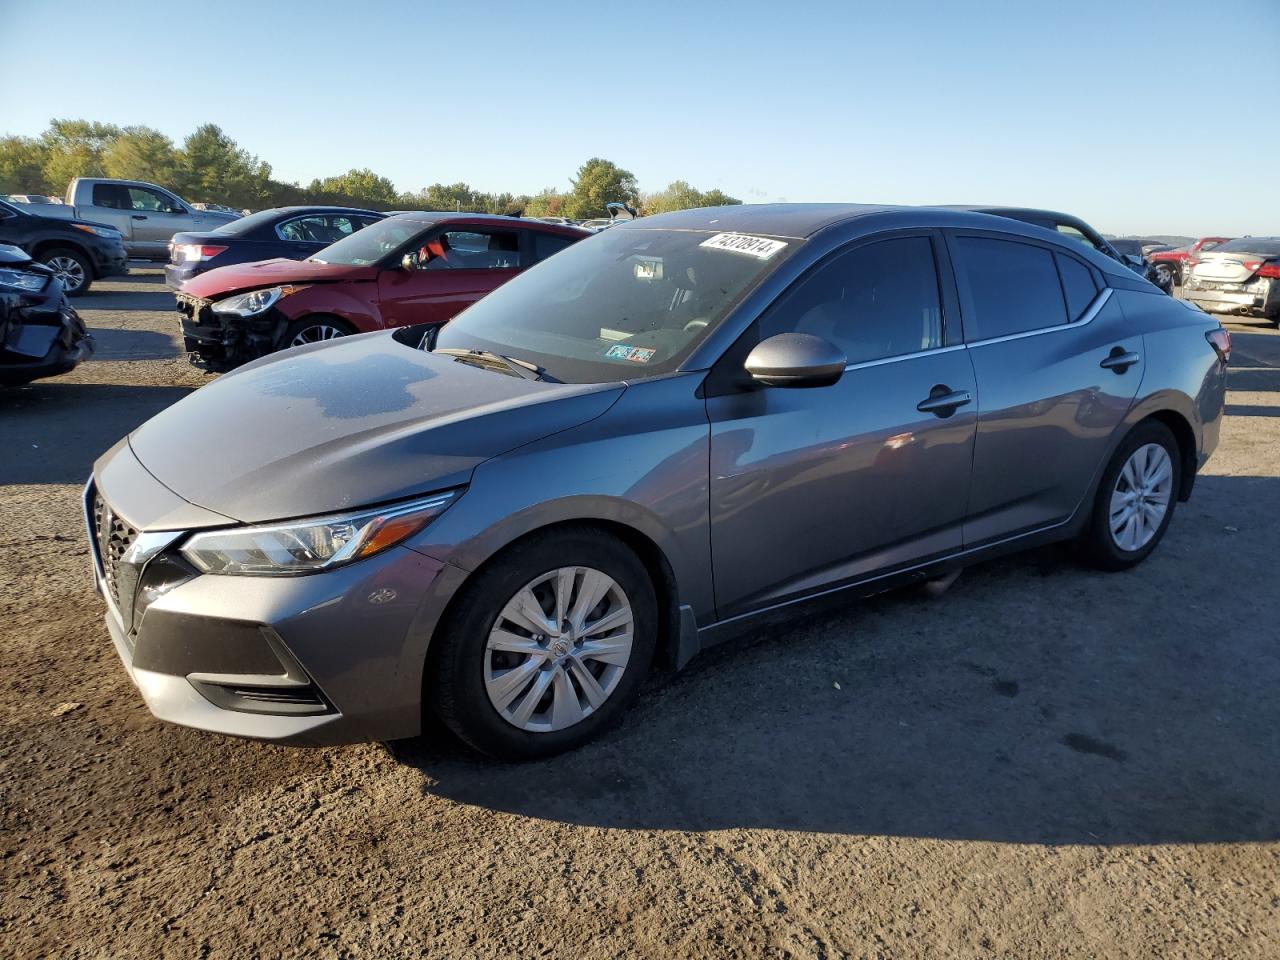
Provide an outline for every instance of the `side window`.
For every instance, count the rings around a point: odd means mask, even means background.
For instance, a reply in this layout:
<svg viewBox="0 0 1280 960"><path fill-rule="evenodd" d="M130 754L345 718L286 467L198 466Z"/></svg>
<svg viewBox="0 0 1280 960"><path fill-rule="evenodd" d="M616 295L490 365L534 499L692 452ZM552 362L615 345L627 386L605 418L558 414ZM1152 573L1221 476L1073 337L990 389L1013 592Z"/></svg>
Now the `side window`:
<svg viewBox="0 0 1280 960"><path fill-rule="evenodd" d="M533 263L537 263L566 248L576 242L573 238L538 232L532 232L533 248Z"/></svg>
<svg viewBox="0 0 1280 960"><path fill-rule="evenodd" d="M278 232L282 238L289 241L330 244L344 238L355 231L351 218L340 216L311 215L297 218L279 225Z"/></svg>
<svg viewBox="0 0 1280 960"><path fill-rule="evenodd" d="M1016 241L963 236L956 238L957 272L965 320L966 339L970 342L1032 331L1064 324L1068 320L1054 255L1047 249Z"/></svg>
<svg viewBox="0 0 1280 960"><path fill-rule="evenodd" d="M761 320L760 339L784 332L800 332L819 336L838 346L852 363L888 358L939 347L944 343L937 273L931 239L924 237L905 237L874 242L836 256L799 281Z"/></svg>
<svg viewBox="0 0 1280 960"><path fill-rule="evenodd" d="M380 221L381 218L376 218L365 216L355 216L354 221L356 230L362 229Z"/></svg>
<svg viewBox="0 0 1280 960"><path fill-rule="evenodd" d="M1099 249L1089 238L1075 227L1065 224L1055 224L1056 232L1065 237L1075 241L1091 249Z"/></svg>
<svg viewBox="0 0 1280 960"><path fill-rule="evenodd" d="M165 212L176 211L176 206L168 197L150 189L135 187L126 187L129 200L129 208L137 211L156 212Z"/></svg>
<svg viewBox="0 0 1280 960"><path fill-rule="evenodd" d="M113 209L130 209L131 205L129 193L127 189L118 184L97 183L93 185L92 194L92 205Z"/></svg>
<svg viewBox="0 0 1280 960"><path fill-rule="evenodd" d="M1055 254L1060 274L1070 322L1074 322L1080 319L1098 294L1098 288L1091 270L1073 257L1061 254Z"/></svg>
<svg viewBox="0 0 1280 960"><path fill-rule="evenodd" d="M447 230L428 241L419 254L421 269L515 269L520 267L519 237L516 231L469 229Z"/></svg>

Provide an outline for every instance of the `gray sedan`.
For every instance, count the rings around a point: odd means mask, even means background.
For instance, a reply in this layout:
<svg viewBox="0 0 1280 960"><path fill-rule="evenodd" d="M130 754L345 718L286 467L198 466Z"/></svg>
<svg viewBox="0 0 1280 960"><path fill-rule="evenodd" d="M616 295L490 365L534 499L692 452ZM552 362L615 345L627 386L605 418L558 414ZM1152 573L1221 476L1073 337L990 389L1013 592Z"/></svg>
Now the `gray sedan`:
<svg viewBox="0 0 1280 960"><path fill-rule="evenodd" d="M97 581L115 648L155 716L201 729L301 745L416 736L429 709L478 750L510 759L545 755L577 745L620 717L654 664L679 669L698 653L804 601L844 601L904 584L944 581L965 565L1048 541L1073 540L1091 563L1117 571L1143 561L1155 548L1219 438L1230 339L1214 318L1166 295L1113 260L1039 226L967 211L841 205L761 205L687 211L622 223L551 258L481 300L443 328L412 327L293 349L258 360L184 398L120 442L98 461L84 498Z"/></svg>

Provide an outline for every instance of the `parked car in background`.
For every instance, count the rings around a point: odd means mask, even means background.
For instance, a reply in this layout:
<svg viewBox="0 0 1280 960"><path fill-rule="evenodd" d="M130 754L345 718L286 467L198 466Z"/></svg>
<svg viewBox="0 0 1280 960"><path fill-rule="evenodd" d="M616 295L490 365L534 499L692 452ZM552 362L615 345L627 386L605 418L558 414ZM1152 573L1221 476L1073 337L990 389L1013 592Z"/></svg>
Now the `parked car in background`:
<svg viewBox="0 0 1280 960"><path fill-rule="evenodd" d="M224 377L172 404L100 458L84 494L90 546L112 643L157 717L206 730L302 745L417 736L430 710L476 749L507 759L543 756L579 745L618 719L641 690L654 660L679 668L701 650L817 597L848 599L951 574L969 563L1051 541L1074 540L1093 563L1110 571L1134 567L1154 551L1220 437L1229 337L1216 320L1168 296L1095 249L1008 218L937 209L814 204L737 206L683 211L617 225L502 286L430 336L423 326L286 351ZM402 226L395 217L336 244L352 249ZM437 231L508 229L493 220L432 226Z"/></svg>
<svg viewBox="0 0 1280 960"><path fill-rule="evenodd" d="M1200 253L1209 251L1231 239L1226 237L1203 237L1186 247L1176 247L1169 250L1152 253L1149 258L1158 277L1172 285L1182 285L1187 261L1196 258Z"/></svg>
<svg viewBox="0 0 1280 960"><path fill-rule="evenodd" d="M1155 253L1174 249L1174 245L1162 242L1142 242L1140 248L1140 252L1143 257L1148 259Z"/></svg>
<svg viewBox="0 0 1280 960"><path fill-rule="evenodd" d="M190 204L194 209L202 211L208 211L224 213L235 217L239 217L247 215L247 211L242 211L224 204L205 202L197 202Z"/></svg>
<svg viewBox="0 0 1280 960"><path fill-rule="evenodd" d="M1069 214L1039 209L1003 207L964 206L954 208L1002 216L1043 227L1094 250L1112 259L1138 275L1145 278L1166 293L1171 293L1171 285L1163 285L1156 282L1156 275L1150 264L1141 257L1140 252L1126 255L1083 220Z"/></svg>
<svg viewBox="0 0 1280 960"><path fill-rule="evenodd" d="M1189 261L1189 273L1183 286L1183 297L1210 312L1265 317L1280 327L1280 237L1248 237L1225 241L1206 251L1202 249L1195 261Z"/></svg>
<svg viewBox="0 0 1280 960"><path fill-rule="evenodd" d="M198 210L171 192L153 184L138 181L86 178L78 178L71 181L66 194L66 203L75 209L76 216L116 227L121 232L129 257L152 260L168 260L171 236L180 231L208 231L236 219L238 215Z"/></svg>
<svg viewBox="0 0 1280 960"><path fill-rule="evenodd" d="M34 261L25 250L0 242L0 386L15 386L68 372L92 353L94 344L81 319L67 301L57 274L51 269Z"/></svg>
<svg viewBox="0 0 1280 960"><path fill-rule="evenodd" d="M45 216L45 210L62 209L53 205L21 205L0 201L0 242L21 248L36 261L49 267L56 273L67 295L74 296L87 292L94 280L110 276L122 275L128 272L127 256L121 234L114 227L85 220Z"/></svg>
<svg viewBox="0 0 1280 960"><path fill-rule="evenodd" d="M440 325L523 270L591 234L584 230L525 219L477 214L406 213L380 220L300 261L280 259L217 268L187 281L177 297L188 352L193 364L212 370L227 370L272 351L358 333L411 324Z"/></svg>
<svg viewBox="0 0 1280 960"><path fill-rule="evenodd" d="M302 261L340 239L384 218L385 214L365 209L329 206L296 206L264 210L233 221L208 232L182 232L174 234L170 246L170 261L165 270L166 283L171 289L179 290L192 278L213 269L234 264L281 258Z"/></svg>

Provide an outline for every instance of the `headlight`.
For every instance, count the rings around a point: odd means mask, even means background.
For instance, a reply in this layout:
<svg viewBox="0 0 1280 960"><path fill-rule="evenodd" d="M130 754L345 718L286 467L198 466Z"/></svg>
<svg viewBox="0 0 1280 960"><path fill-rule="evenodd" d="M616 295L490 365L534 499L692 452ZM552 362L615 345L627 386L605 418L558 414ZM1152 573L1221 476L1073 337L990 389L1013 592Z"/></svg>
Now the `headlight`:
<svg viewBox="0 0 1280 960"><path fill-rule="evenodd" d="M274 287L267 289L257 290L231 297L212 304L211 308L214 313L245 317L255 316L269 310L280 298L288 293L294 292L293 288Z"/></svg>
<svg viewBox="0 0 1280 960"><path fill-rule="evenodd" d="M45 285L48 279L44 276L36 273L6 269L0 269L0 285L25 291L40 291Z"/></svg>
<svg viewBox="0 0 1280 960"><path fill-rule="evenodd" d="M460 496L462 490L452 490L425 498L379 509L279 524L210 531L193 535L181 549L182 555L204 573L229 575L284 576L319 572L377 554L421 530Z"/></svg>
<svg viewBox="0 0 1280 960"><path fill-rule="evenodd" d="M101 227L87 224L70 224L73 228L101 237L111 239L122 239L122 233L118 230L114 228L105 226Z"/></svg>

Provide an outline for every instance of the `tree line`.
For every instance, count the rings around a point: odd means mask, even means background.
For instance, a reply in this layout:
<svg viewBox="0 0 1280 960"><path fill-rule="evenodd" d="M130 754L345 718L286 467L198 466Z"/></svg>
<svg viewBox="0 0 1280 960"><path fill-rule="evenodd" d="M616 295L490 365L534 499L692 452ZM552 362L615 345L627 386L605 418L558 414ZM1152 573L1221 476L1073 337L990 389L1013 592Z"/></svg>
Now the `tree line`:
<svg viewBox="0 0 1280 960"><path fill-rule="evenodd" d="M337 204L379 209L429 209L582 219L607 216L606 203L621 201L645 214L742 202L715 188L703 193L684 181L675 181L660 191L642 192L633 174L609 160L594 157L580 166L567 191L549 187L533 195L476 190L464 182L449 184L435 183L416 192L399 192L390 180L366 168L312 180L307 186L273 179L271 165L241 147L216 124L202 124L178 145L160 131L144 126L120 126L82 120L54 119L39 137L0 136L0 194L38 194L62 196L72 178L83 176L141 180L164 186L188 200L223 203L233 207L257 209L298 204Z"/></svg>

